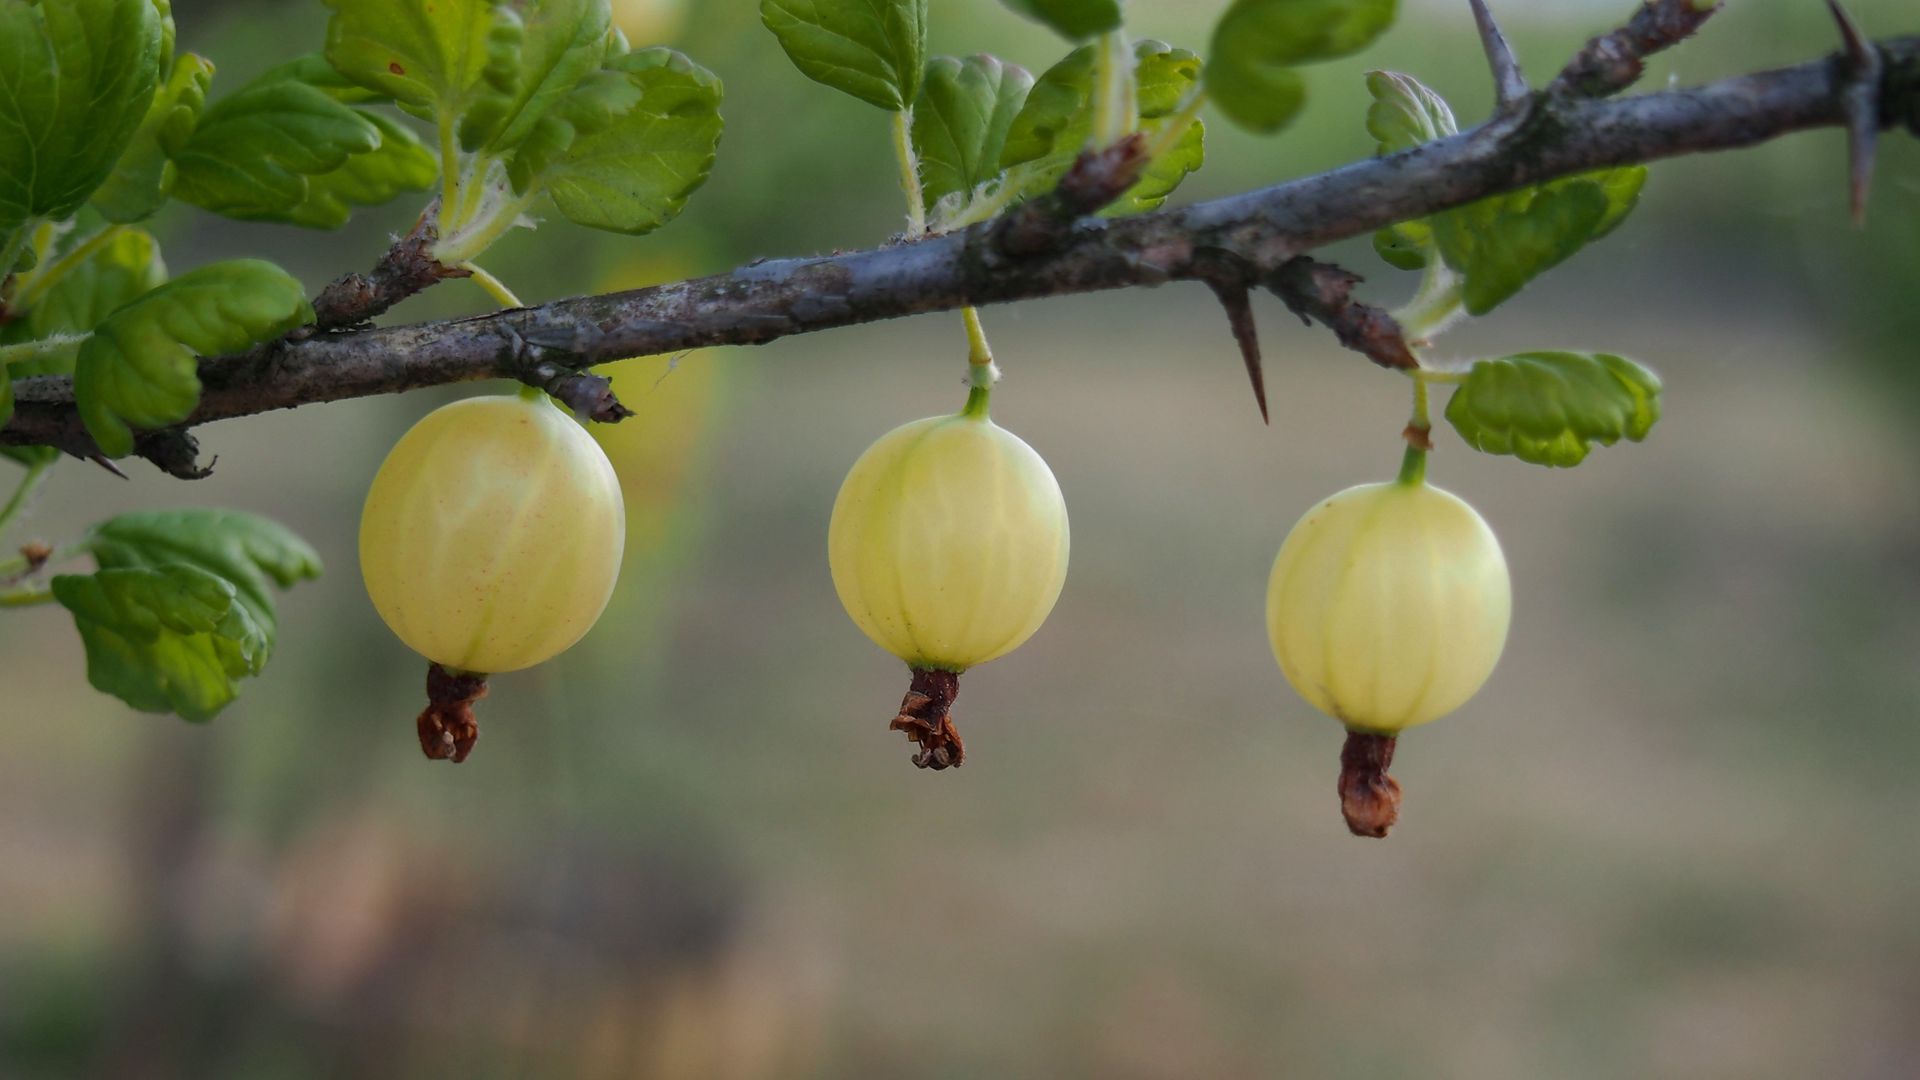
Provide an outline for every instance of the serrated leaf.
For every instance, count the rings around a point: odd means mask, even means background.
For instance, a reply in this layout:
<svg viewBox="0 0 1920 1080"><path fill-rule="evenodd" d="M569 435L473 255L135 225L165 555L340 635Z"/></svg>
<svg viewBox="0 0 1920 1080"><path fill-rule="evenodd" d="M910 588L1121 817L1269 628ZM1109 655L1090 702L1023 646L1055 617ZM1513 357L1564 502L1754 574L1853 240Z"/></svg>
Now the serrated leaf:
<svg viewBox="0 0 1920 1080"><path fill-rule="evenodd" d="M1432 217L1437 249L1448 264L1463 275L1462 302L1468 313L1481 316L1514 295L1532 279L1573 255L1589 240L1611 207L1600 185L1586 180L1527 189L1481 200Z"/></svg>
<svg viewBox="0 0 1920 1080"><path fill-rule="evenodd" d="M961 59L939 56L929 62L913 117L912 140L918 154L923 192L929 205L953 193L966 193L999 175L1001 155L1007 132L1033 84L1033 76L1023 68L984 54Z"/></svg>
<svg viewBox="0 0 1920 1080"><path fill-rule="evenodd" d="M1101 216L1121 216L1159 208L1186 177L1200 168L1204 161L1204 124L1195 120L1173 145L1156 157L1142 174L1138 182L1116 201L1100 211ZM1150 137L1158 132L1161 123L1149 121L1142 128Z"/></svg>
<svg viewBox="0 0 1920 1080"><path fill-rule="evenodd" d="M1009 170L1008 178L1027 198L1051 190L1089 141L1093 129L1092 88L1093 46L1082 46L1039 76L1008 131L1000 165ZM1151 89L1140 96L1142 107L1163 118L1191 88L1200 71L1196 54L1150 39L1135 43L1137 85ZM1137 208L1162 203L1180 179L1199 166L1204 139L1196 123L1162 159L1156 161L1135 187L1113 205ZM1150 135L1160 129L1157 121L1143 116L1140 127Z"/></svg>
<svg viewBox="0 0 1920 1080"><path fill-rule="evenodd" d="M298 281L273 264L253 259L238 259L202 267L149 292L109 315L82 345L76 361L74 391L81 418L101 451L111 457L121 457L133 450L133 428L160 428L187 418L199 400L198 356L222 356L279 336L312 320L313 312Z"/></svg>
<svg viewBox="0 0 1920 1080"><path fill-rule="evenodd" d="M517 9L524 24L517 41L518 79L504 92L483 82L461 122L459 133L463 149L498 154L524 141L544 114L589 74L599 69L608 50L611 13L608 0L531 0Z"/></svg>
<svg viewBox="0 0 1920 1080"><path fill-rule="evenodd" d="M515 194L524 195L546 169L582 136L606 129L637 105L643 93L643 87L625 72L603 68L587 76L535 123L527 138L514 148L506 160L507 171Z"/></svg>
<svg viewBox="0 0 1920 1080"><path fill-rule="evenodd" d="M601 130L580 134L540 177L562 215L585 226L636 235L653 230L677 215L692 192L704 182L711 170L722 128L719 108L723 92L719 78L674 50L656 47L624 54L609 61L607 69L623 76L640 92L639 101Z"/></svg>
<svg viewBox="0 0 1920 1080"><path fill-rule="evenodd" d="M409 128L381 114L367 110L355 110L379 132L379 143L371 152L352 154L340 168L306 178L306 197L275 219L315 229L336 229L348 221L355 206L381 205L405 192L427 190L439 175L439 160Z"/></svg>
<svg viewBox="0 0 1920 1080"><path fill-rule="evenodd" d="M161 63L168 36L160 10L149 0L67 0L43 2L0 0L0 121L0 237L32 218L56 220L71 216L106 179L147 112L161 77Z"/></svg>
<svg viewBox="0 0 1920 1080"><path fill-rule="evenodd" d="M208 721L238 695L237 679L258 673L265 660L263 635L236 599L232 584L192 566L172 565L153 569L104 570L90 575L58 575L51 581L54 598L71 612L87 653L88 683L143 712L175 713L192 722Z"/></svg>
<svg viewBox="0 0 1920 1080"><path fill-rule="evenodd" d="M1120 0L1001 0L1008 8L1042 23L1071 40L1081 41L1100 33L1116 29L1122 25L1123 15Z"/></svg>
<svg viewBox="0 0 1920 1080"><path fill-rule="evenodd" d="M1443 98L1411 76L1389 71L1373 71L1367 73L1365 82L1372 99L1366 118L1366 129L1376 140L1378 153L1384 155L1456 134L1458 130L1454 115Z"/></svg>
<svg viewBox="0 0 1920 1080"><path fill-rule="evenodd" d="M187 509L120 515L96 527L86 542L100 569L92 575L66 575L53 579L54 597L72 612L87 648L90 683L143 711L174 712L194 722L209 719L238 695L237 679L261 673L270 656L278 630L273 587L286 588L321 574L317 553L291 531L262 517L232 511Z"/></svg>
<svg viewBox="0 0 1920 1080"><path fill-rule="evenodd" d="M388 98L412 115L451 123L483 92L510 92L518 72L511 45L521 23L515 11L496 0L326 0L333 13L329 21L325 57L343 76Z"/></svg>
<svg viewBox="0 0 1920 1080"><path fill-rule="evenodd" d="M1304 102L1305 85L1294 66L1346 56L1367 46L1394 21L1398 0L1235 0L1216 25L1204 70L1209 97L1230 120L1256 133L1278 132L1294 118Z"/></svg>
<svg viewBox="0 0 1920 1080"><path fill-rule="evenodd" d="M32 305L25 320L28 339L42 339L58 334L84 334L103 321L113 311L166 281L166 271L154 238L142 229L127 227L114 230L112 235L75 262L57 255L49 268L60 267L60 275ZM71 373L79 347L77 343L68 351L9 366L13 377ZM94 238L70 245L76 250Z"/></svg>
<svg viewBox="0 0 1920 1080"><path fill-rule="evenodd" d="M188 140L203 109L214 70L212 62L192 53L176 56L170 77L155 95L146 116L118 160L110 177L91 195L91 203L108 221L131 224L149 217L165 203L170 185L168 150Z"/></svg>
<svg viewBox="0 0 1920 1080"><path fill-rule="evenodd" d="M321 561L313 548L289 529L259 515L220 509L176 509L121 514L94 527L86 543L101 569L188 564L234 584L240 601L248 607L251 619L271 637L277 626L273 595L275 585L284 590L301 581L314 579L321 573Z"/></svg>
<svg viewBox="0 0 1920 1080"><path fill-rule="evenodd" d="M175 177L172 194L179 199L223 215L243 220L287 220L291 210L306 201L309 178L343 167L352 155L373 153L382 144L381 130L366 116L315 87L288 78L251 83L207 107L190 137L173 154Z"/></svg>
<svg viewBox="0 0 1920 1080"><path fill-rule="evenodd" d="M888 111L900 111L913 105L920 85L925 56L927 0L760 0L760 16L795 66L807 77Z"/></svg>
<svg viewBox="0 0 1920 1080"><path fill-rule="evenodd" d="M1613 354L1545 351L1477 361L1448 404L1445 416L1467 443L1482 452L1512 455L1530 463L1559 467L1576 466L1587 456L1592 443L1610 446L1622 438L1637 442L1645 438L1660 415L1661 382L1653 372L1634 362Z"/></svg>

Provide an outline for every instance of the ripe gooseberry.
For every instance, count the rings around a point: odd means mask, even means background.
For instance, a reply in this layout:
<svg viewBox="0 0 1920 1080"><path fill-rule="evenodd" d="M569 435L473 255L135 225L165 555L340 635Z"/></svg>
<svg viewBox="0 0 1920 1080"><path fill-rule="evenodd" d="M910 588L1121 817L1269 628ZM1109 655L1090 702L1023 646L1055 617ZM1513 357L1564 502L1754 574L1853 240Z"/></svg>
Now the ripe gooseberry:
<svg viewBox="0 0 1920 1080"><path fill-rule="evenodd" d="M829 562L837 594L851 618L875 643L908 663L913 673L911 687L889 729L902 731L922 748L912 759L918 767L940 769L962 764L965 750L949 716L960 673L1019 647L1043 624L1064 585L1069 549L1068 518L1059 486L1043 459L1020 438L990 421L983 386L960 414L919 419L886 433L856 460L837 496L828 530Z"/></svg>
<svg viewBox="0 0 1920 1080"><path fill-rule="evenodd" d="M1449 713L1470 699L1488 678L1501 653L1511 617L1510 579L1498 540L1480 515L1455 495L1426 484L1417 471L1396 481L1350 487L1314 507L1293 527L1278 553L1269 582L1267 620L1273 651L1286 678L1302 697L1349 728L1339 791L1347 824L1356 835L1383 837L1398 815L1399 785L1386 773L1399 732Z"/></svg>
<svg viewBox="0 0 1920 1080"><path fill-rule="evenodd" d="M449 404L423 417L393 447L369 487L358 538L361 568L369 596L383 620L405 643L431 661L428 680L430 703L417 722L423 749L430 758L465 759L478 735L470 704L486 693L485 675L530 667L565 651L590 629L612 596L626 533L620 486L606 455L582 427L541 393L530 389L515 395L482 396Z"/></svg>

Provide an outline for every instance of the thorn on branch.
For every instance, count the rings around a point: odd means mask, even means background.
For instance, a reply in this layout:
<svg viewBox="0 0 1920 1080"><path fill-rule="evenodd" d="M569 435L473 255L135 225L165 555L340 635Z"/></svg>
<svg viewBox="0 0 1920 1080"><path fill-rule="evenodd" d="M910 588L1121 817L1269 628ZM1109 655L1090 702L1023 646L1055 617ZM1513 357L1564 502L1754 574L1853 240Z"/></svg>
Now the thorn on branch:
<svg viewBox="0 0 1920 1080"><path fill-rule="evenodd" d="M1846 120L1849 155L1849 203L1852 220L1857 228L1864 223L1880 125L1880 86L1885 64L1877 48L1865 38L1849 14L1837 0L1827 0L1827 6L1837 25L1843 41L1844 51L1841 62L1846 78L1840 97Z"/></svg>
<svg viewBox="0 0 1920 1080"><path fill-rule="evenodd" d="M1265 391L1261 352L1247 286L1238 282L1210 281L1209 285L1225 311L1234 338L1239 347L1263 421L1270 424L1269 411Z"/></svg>
<svg viewBox="0 0 1920 1080"><path fill-rule="evenodd" d="M1419 364L1406 343L1401 326L1386 310L1352 299L1351 291L1363 278L1341 267L1302 256L1288 260L1266 278L1265 284L1304 322L1317 321L1333 330L1342 346L1361 353L1378 364L1391 369L1412 370Z"/></svg>
<svg viewBox="0 0 1920 1080"><path fill-rule="evenodd" d="M1485 0L1469 0L1487 60L1494 79L1496 112L1505 113L1514 109L1527 99L1530 91L1513 50L1486 4Z"/></svg>
<svg viewBox="0 0 1920 1080"><path fill-rule="evenodd" d="M324 331L354 326L369 322L406 298L442 280L471 276L467 270L438 263L428 252L438 235L432 221L437 215L438 199L428 206L409 232L393 244L368 275L352 271L328 284L314 300L315 329Z"/></svg>
<svg viewBox="0 0 1920 1080"><path fill-rule="evenodd" d="M1066 237L1074 221L1109 206L1135 184L1150 161L1145 133L1136 132L1105 148L1084 150L1074 161L1052 192L1024 203L1003 218L992 233L993 245L1010 256L1036 255L1058 246Z"/></svg>
<svg viewBox="0 0 1920 1080"><path fill-rule="evenodd" d="M1602 98L1624 89L1641 78L1646 58L1691 36L1721 5L1710 0L1646 0L1626 26L1591 39L1558 76L1550 89L1553 93Z"/></svg>

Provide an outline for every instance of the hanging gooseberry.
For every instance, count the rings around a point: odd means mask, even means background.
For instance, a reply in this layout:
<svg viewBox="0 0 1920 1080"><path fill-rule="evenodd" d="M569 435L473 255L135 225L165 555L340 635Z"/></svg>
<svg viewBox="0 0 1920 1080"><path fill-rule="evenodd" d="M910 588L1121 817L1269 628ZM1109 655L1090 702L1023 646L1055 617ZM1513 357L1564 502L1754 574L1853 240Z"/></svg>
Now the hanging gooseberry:
<svg viewBox="0 0 1920 1080"><path fill-rule="evenodd" d="M538 665L570 647L592 627L611 596L622 554L625 526L619 483L605 454L581 426L537 390L513 395L482 396L449 404L420 419L393 447L372 482L363 510L359 540L362 575L375 608L396 636L429 660L429 706L417 721L423 750L431 757L464 761L478 735L470 705L486 693L486 675Z"/></svg>
<svg viewBox="0 0 1920 1080"><path fill-rule="evenodd" d="M1398 815L1399 785L1386 774L1398 733L1451 712L1472 697L1487 679L1501 654L1511 615L1510 580L1499 542L1481 516L1457 496L1426 484L1416 469L1396 481L1350 487L1314 507L1292 528L1277 556L1269 582L1267 620L1273 651L1287 680L1305 699L1349 728L1339 789L1348 826L1357 835L1383 837Z"/></svg>
<svg viewBox="0 0 1920 1080"><path fill-rule="evenodd" d="M986 389L978 387L963 413L913 421L882 436L856 461L837 495L828 532L829 562L836 590L850 617L870 639L910 665L912 684L889 730L900 730L921 747L912 760L921 768L942 769L962 764L965 750L949 716L961 672L1016 649L1044 623L1064 583L1069 551L1068 518L1058 483L1042 458L1020 438L993 423L986 413Z"/></svg>

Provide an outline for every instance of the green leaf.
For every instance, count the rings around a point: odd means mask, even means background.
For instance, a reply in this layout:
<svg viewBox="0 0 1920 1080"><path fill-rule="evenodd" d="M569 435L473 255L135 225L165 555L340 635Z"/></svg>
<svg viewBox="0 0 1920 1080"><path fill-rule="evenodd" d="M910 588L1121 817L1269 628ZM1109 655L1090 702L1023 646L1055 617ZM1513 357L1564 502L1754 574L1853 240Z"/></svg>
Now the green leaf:
<svg viewBox="0 0 1920 1080"><path fill-rule="evenodd" d="M272 219L316 229L338 229L350 218L353 206L381 205L403 192L427 190L439 175L439 158L422 144L416 134L409 128L378 112L356 110L379 134L379 145L370 152L353 154L338 169L306 178L306 198Z"/></svg>
<svg viewBox="0 0 1920 1080"><path fill-rule="evenodd" d="M172 153L176 173L172 193L177 199L241 220L289 220L309 196L308 178L341 169L353 155L371 154L382 146L382 131L363 113L337 101L324 90L286 77L253 82L207 107L189 138ZM334 225L345 221L344 211Z"/></svg>
<svg viewBox="0 0 1920 1080"><path fill-rule="evenodd" d="M1570 257L1590 239L1611 208L1602 186L1589 180L1527 189L1506 195L1490 197L1432 217L1437 248L1448 264L1463 275L1462 298L1466 311L1481 316L1515 294L1533 278Z"/></svg>
<svg viewBox="0 0 1920 1080"><path fill-rule="evenodd" d="M1367 46L1394 21L1398 0L1236 0L1217 22L1205 68L1208 95L1228 118L1243 127L1262 134L1280 130L1296 116L1306 96L1304 80L1292 69L1298 65L1346 56Z"/></svg>
<svg viewBox="0 0 1920 1080"><path fill-rule="evenodd" d="M38 339L58 334L82 334L90 331L117 309L165 282L167 274L154 238L144 230L128 227L115 229L105 241L73 262L74 250L52 259L48 269L60 267L60 276L26 313L27 339ZM10 366L13 377L47 374L71 374L79 344L64 353ZM70 247L76 249L90 241L81 241Z"/></svg>
<svg viewBox="0 0 1920 1080"><path fill-rule="evenodd" d="M0 446L0 457L4 457L24 467L31 467L56 460L61 452L55 448L46 446ZM11 408L11 384L0 387L0 401L4 401L4 405L0 405L0 426L6 422L6 414Z"/></svg>
<svg viewBox="0 0 1920 1080"><path fill-rule="evenodd" d="M469 151L485 150L497 154L523 142L543 115L585 77L599 69L608 49L611 12L608 0L531 0L518 10L525 24L518 43L518 79L504 92L483 83L462 120L459 133L462 147Z"/></svg>
<svg viewBox="0 0 1920 1080"><path fill-rule="evenodd" d="M325 0L334 11L328 26L325 57L345 77L390 99L410 114L451 124L479 95L510 93L517 78L516 40L521 24L515 11L496 0Z"/></svg>
<svg viewBox="0 0 1920 1080"><path fill-rule="evenodd" d="M1433 242L1433 229L1426 219L1419 219L1397 224L1374 232L1372 242L1376 253L1389 264L1403 270L1421 270L1427 266L1432 256Z"/></svg>
<svg viewBox="0 0 1920 1080"><path fill-rule="evenodd" d="M925 55L927 0L760 0L760 17L797 68L809 78L889 111L900 111L913 105L920 85Z"/></svg>
<svg viewBox="0 0 1920 1080"><path fill-rule="evenodd" d="M1581 462L1594 442L1610 446L1622 438L1641 442L1660 416L1661 381L1655 374L1635 362L1612 354L1545 351L1477 361L1448 404L1445 416L1467 443L1484 453L1509 454L1534 464L1568 468Z"/></svg>
<svg viewBox="0 0 1920 1080"><path fill-rule="evenodd" d="M100 569L92 575L60 575L52 581L55 598L72 612L87 649L89 683L143 711L176 713L191 721L207 721L238 695L237 679L261 673L270 656L278 628L272 586L284 588L319 575L320 561L310 547L282 526L252 515L218 510L180 510L121 515L97 527L88 542Z"/></svg>
<svg viewBox="0 0 1920 1080"><path fill-rule="evenodd" d="M1093 46L1082 46L1040 75L1008 131L1000 163L1027 198L1051 190L1090 140L1093 120L1092 89ZM1135 43L1137 85L1141 88L1142 128L1150 137L1161 128L1157 120L1173 110L1199 77L1199 58L1192 52L1149 39ZM1197 123L1107 212L1124 212L1159 205L1185 175L1199 167L1204 138Z"/></svg>
<svg viewBox="0 0 1920 1080"><path fill-rule="evenodd" d="M213 264L185 274L123 306L98 325L77 354L74 384L76 402L85 426L103 452L112 457L122 457L133 449L133 427L154 429L186 419L199 400L198 356L222 356L279 336L312 320L313 312L298 281L276 266L260 260L242 259Z"/></svg>
<svg viewBox="0 0 1920 1080"><path fill-rule="evenodd" d="M274 585L282 589L318 577L322 569L317 553L294 533L269 519L247 513L220 509L175 509L121 514L95 527L86 543L101 569L188 564L234 584L241 603L248 607L251 619L271 637L277 626L273 599Z"/></svg>
<svg viewBox="0 0 1920 1080"><path fill-rule="evenodd" d="M1458 130L1454 115L1443 98L1411 76L1389 71L1370 71L1365 79L1372 101L1366 116L1366 130L1377 140L1377 153L1384 155L1456 134Z"/></svg>
<svg viewBox="0 0 1920 1080"><path fill-rule="evenodd" d="M108 179L92 194L91 201L107 220L118 223L138 222L154 214L165 202L170 185L168 149L184 143L191 134L201 113L214 69L212 62L187 52L176 57L169 80L157 92L143 122L135 132Z"/></svg>
<svg viewBox="0 0 1920 1080"><path fill-rule="evenodd" d="M705 181L712 167L723 124L719 112L723 86L716 76L678 52L657 46L611 58L606 69L623 77L640 92L639 101L603 128L580 134L541 176L561 214L581 225L635 235L651 231L678 215L690 194Z"/></svg>
<svg viewBox="0 0 1920 1080"><path fill-rule="evenodd" d="M1081 41L1100 33L1117 29L1122 25L1123 15L1120 0L1003 0L1004 4L1014 11L1041 22L1070 40Z"/></svg>
<svg viewBox="0 0 1920 1080"><path fill-rule="evenodd" d="M1035 79L1023 68L984 54L961 59L940 56L929 61L913 118L912 139L918 155L923 192L930 205L950 195L965 196L1000 173L1000 159L1008 131Z"/></svg>
<svg viewBox="0 0 1920 1080"><path fill-rule="evenodd" d="M1204 160L1204 124L1195 120L1174 144L1152 161L1137 183L1116 201L1100 211L1101 216L1120 216L1159 208L1187 176L1201 168ZM1162 126L1157 122L1143 122L1142 130L1151 137Z"/></svg>
<svg viewBox="0 0 1920 1080"><path fill-rule="evenodd" d="M146 114L160 79L165 37L162 14L150 0L0 0L0 164L0 236L31 219L59 220L71 216L106 179Z"/></svg>

